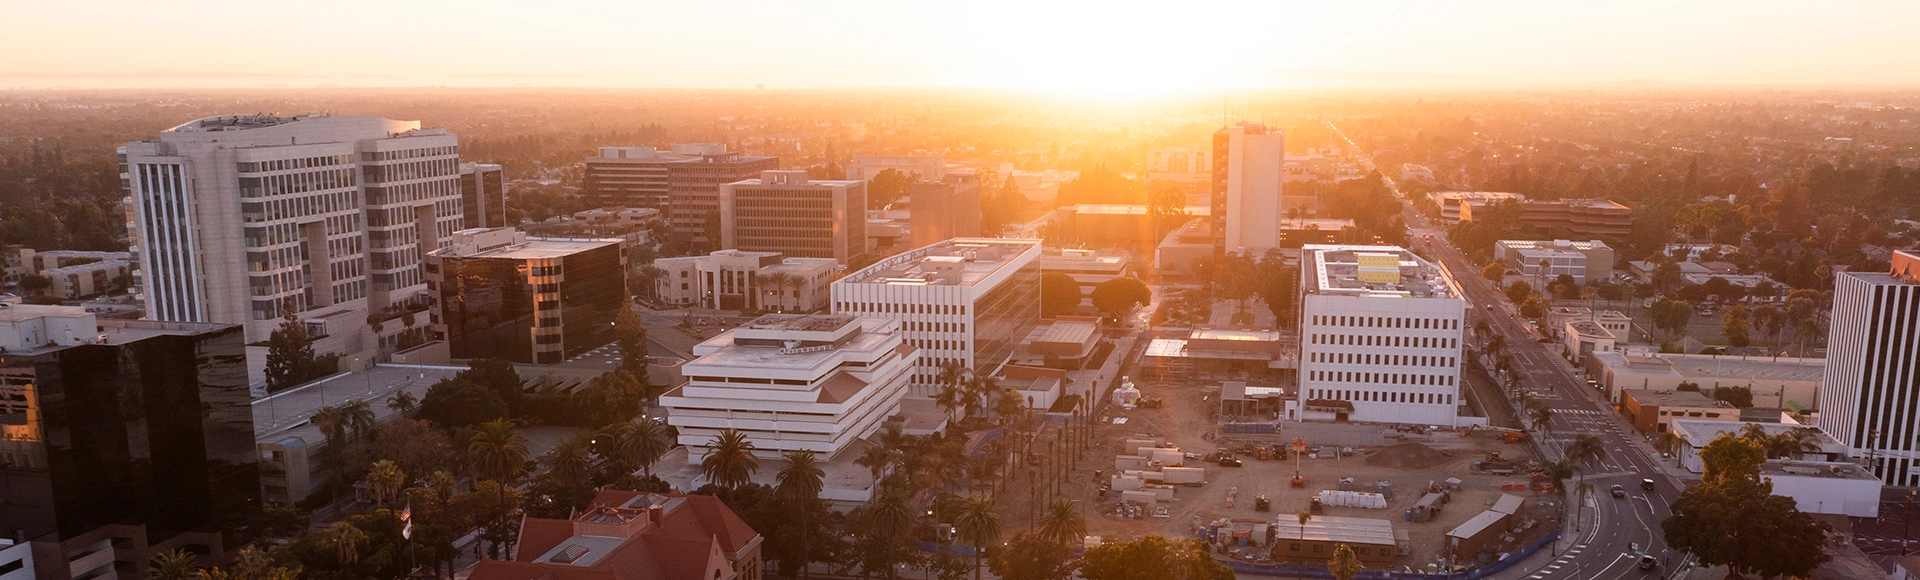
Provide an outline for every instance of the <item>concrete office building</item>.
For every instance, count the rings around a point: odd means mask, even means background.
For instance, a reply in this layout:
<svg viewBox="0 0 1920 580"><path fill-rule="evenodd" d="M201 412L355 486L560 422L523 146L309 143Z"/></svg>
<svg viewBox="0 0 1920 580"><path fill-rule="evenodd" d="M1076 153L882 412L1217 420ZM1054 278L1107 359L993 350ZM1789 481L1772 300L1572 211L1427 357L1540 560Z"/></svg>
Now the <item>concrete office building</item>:
<svg viewBox="0 0 1920 580"><path fill-rule="evenodd" d="M1188 205L1210 205L1213 155L1204 147L1163 147L1149 150L1147 161L1147 178L1150 183L1171 183L1186 197Z"/></svg>
<svg viewBox="0 0 1920 580"><path fill-rule="evenodd" d="M912 395L932 397L942 363L957 363L976 375L989 376L1012 356L1019 342L1037 325L1039 314L1039 271L1035 263L1041 252L1041 240L1015 239L958 238L891 256L831 283L832 311L837 314L884 317L901 321L906 342L921 349L922 355L912 377Z"/></svg>
<svg viewBox="0 0 1920 580"><path fill-rule="evenodd" d="M1614 250L1601 240L1580 241L1558 240L1547 241L1533 240L1498 240L1495 245L1495 258L1521 274L1550 282L1561 275L1571 276L1577 283L1602 282L1611 279L1615 255Z"/></svg>
<svg viewBox="0 0 1920 580"><path fill-rule="evenodd" d="M949 173L937 180L925 179L912 183L909 187L909 231L912 247L924 247L949 239L981 236L981 189L978 175L971 171Z"/></svg>
<svg viewBox="0 0 1920 580"><path fill-rule="evenodd" d="M1280 223L1287 217L1282 198L1285 135L1283 131L1257 124L1239 123L1214 133L1212 170L1214 175L1211 210L1216 260L1228 253L1259 255L1280 245Z"/></svg>
<svg viewBox="0 0 1920 580"><path fill-rule="evenodd" d="M468 228L482 227L488 228L509 226L506 219L506 203L503 166L496 164L461 163L459 167L461 204Z"/></svg>
<svg viewBox="0 0 1920 580"><path fill-rule="evenodd" d="M1590 199L1562 199L1550 201L1523 201L1520 205L1520 225L1551 234L1582 237L1598 237L1620 240L1632 233L1633 209L1610 200Z"/></svg>
<svg viewBox="0 0 1920 580"><path fill-rule="evenodd" d="M779 169L779 158L768 156L748 156L726 151L724 145L713 143L673 144L669 152L650 147L601 147L598 156L587 159L583 195L604 207L649 207L665 210L676 240L716 249L719 241L706 239L709 220L719 221L719 189L721 185L758 176L761 171Z"/></svg>
<svg viewBox="0 0 1920 580"><path fill-rule="evenodd" d="M28 577L47 579L128 577L126 570L145 570L154 554L182 547L223 558L247 542L261 518L260 488L246 370L244 330L237 325L139 320L99 320L79 307L0 304L0 423L0 535L31 547L34 556Z"/></svg>
<svg viewBox="0 0 1920 580"><path fill-rule="evenodd" d="M249 344L264 341L281 322L287 306L319 337L314 351L354 356L376 347L367 322L369 315L394 317L426 303L422 258L463 226L456 136L439 129L422 129L419 122L366 117L254 115L200 118L163 131L156 140L131 142L119 149L131 209L129 222L137 281L148 319L243 324ZM252 375L263 377L264 349L257 349Z"/></svg>
<svg viewBox="0 0 1920 580"><path fill-rule="evenodd" d="M769 314L694 346L695 358L680 367L689 380L660 398L681 443L690 447L687 462L697 464L705 453L704 447L726 428L742 431L754 443L756 456L776 460L784 450L814 451L822 462L829 462L855 441L875 433L883 421L897 412L921 350L905 342L899 320L836 314L807 315Z"/></svg>
<svg viewBox="0 0 1920 580"><path fill-rule="evenodd" d="M1467 304L1454 279L1442 266L1427 261L1402 248L1390 246L1307 245L1302 249L1301 352L1299 363L1299 396L1305 412L1293 419L1323 419L1461 426L1460 365Z"/></svg>
<svg viewBox="0 0 1920 580"><path fill-rule="evenodd" d="M51 282L49 294L70 300L116 292L126 288L132 277L132 268L129 261L121 259L87 263L44 270L39 273Z"/></svg>
<svg viewBox="0 0 1920 580"><path fill-rule="evenodd" d="M765 171L757 178L721 185L719 191L721 248L758 252L778 252L788 256L833 259L843 264L866 252L866 182L851 180L809 180L806 171Z"/></svg>
<svg viewBox="0 0 1920 580"><path fill-rule="evenodd" d="M426 256L426 268L435 293L429 327L447 342L450 356L456 359L495 358L524 363L557 363L610 343L614 337L612 323L621 308L631 308L626 283L628 267L625 242L620 239L579 239L531 238L512 228L473 229L458 231L449 245Z"/></svg>
<svg viewBox="0 0 1920 580"><path fill-rule="evenodd" d="M938 156L867 156L853 156L847 170L846 178L851 180L870 181L884 171L890 169L896 170L906 175L914 181L943 182L948 174L947 166L943 158Z"/></svg>
<svg viewBox="0 0 1920 580"><path fill-rule="evenodd" d="M1751 390L1756 406L1778 408L1797 413L1810 412L1816 405L1827 361L1823 359L1786 357L1749 357L1691 354L1657 353L1641 349L1628 351L1596 352L1587 357L1584 368L1606 393L1610 402L1619 402L1620 392L1626 389L1675 390L1683 383L1693 383L1708 395L1723 387L1742 387Z"/></svg>
<svg viewBox="0 0 1920 580"><path fill-rule="evenodd" d="M656 283L656 297L670 305L732 310L754 309L790 312L811 312L825 307L828 296L828 285L842 266L831 258L791 258L777 252L752 252L737 250L719 250L705 256L656 259L654 263L663 273Z"/></svg>
<svg viewBox="0 0 1920 580"><path fill-rule="evenodd" d="M1740 410L1727 402L1712 399L1696 391L1659 391L1635 389L1622 390L1619 409L1635 429L1643 433L1668 432L1674 420L1687 419L1734 422L1741 420Z"/></svg>
<svg viewBox="0 0 1920 580"><path fill-rule="evenodd" d="M1849 446L1854 456L1872 458L1868 468L1890 486L1920 486L1920 423L1911 420L1920 401L1920 383L1913 380L1912 361L1920 360L1920 321L1913 314L1920 306L1920 251L1894 251L1889 272L1837 272L1828 342L1828 352L1820 392L1818 428Z"/></svg>
<svg viewBox="0 0 1920 580"><path fill-rule="evenodd" d="M1439 207L1441 220L1450 225L1462 221L1474 209L1483 208L1491 204L1509 202L1519 203L1525 201L1525 195L1505 192L1480 192L1440 191L1427 193L1427 198Z"/></svg>

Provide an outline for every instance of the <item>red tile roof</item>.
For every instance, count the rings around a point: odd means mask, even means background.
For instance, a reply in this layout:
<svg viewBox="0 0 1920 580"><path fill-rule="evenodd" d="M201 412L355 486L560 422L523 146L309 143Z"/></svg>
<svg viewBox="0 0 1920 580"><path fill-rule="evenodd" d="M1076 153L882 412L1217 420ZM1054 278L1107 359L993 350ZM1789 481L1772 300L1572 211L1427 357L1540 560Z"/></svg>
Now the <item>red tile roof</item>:
<svg viewBox="0 0 1920 580"><path fill-rule="evenodd" d="M716 545L726 558L750 547L760 535L714 496L663 494L604 489L595 496L593 505L618 507L639 499L632 509L647 510L650 502L643 496L656 495L668 499L680 499L684 502L662 515L660 521L643 527L637 537L626 539L587 566L537 562L533 561L575 537L575 521L524 517L518 545L512 561L483 560L474 570L469 580L713 580L706 577L710 557Z"/></svg>

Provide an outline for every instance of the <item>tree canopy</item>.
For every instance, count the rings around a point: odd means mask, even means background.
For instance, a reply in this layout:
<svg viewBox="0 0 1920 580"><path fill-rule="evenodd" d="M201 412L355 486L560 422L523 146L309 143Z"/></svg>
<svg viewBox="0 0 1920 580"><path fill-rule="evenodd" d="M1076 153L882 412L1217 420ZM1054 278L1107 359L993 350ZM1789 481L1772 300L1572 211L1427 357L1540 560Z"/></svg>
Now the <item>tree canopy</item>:
<svg viewBox="0 0 1920 580"><path fill-rule="evenodd" d="M1706 467L1702 483L1686 489L1672 507L1672 515L1661 524L1666 542L1671 547L1692 553L1706 566L1728 565L1731 579L1751 575L1766 578L1781 576L1804 577L1829 558L1824 551L1829 527L1797 509L1793 498L1772 495L1772 484L1759 478L1759 467L1766 457L1763 446L1747 438L1723 434L1700 452Z"/></svg>
<svg viewBox="0 0 1920 580"><path fill-rule="evenodd" d="M1115 318L1119 318L1130 312L1132 308L1152 302L1151 292L1143 282L1136 278L1124 277L1104 282L1095 287L1091 294L1091 299L1095 307Z"/></svg>
<svg viewBox="0 0 1920 580"><path fill-rule="evenodd" d="M1058 272L1045 272L1041 279L1041 308L1043 317L1052 317L1069 311L1080 304L1083 294L1081 288L1071 276Z"/></svg>

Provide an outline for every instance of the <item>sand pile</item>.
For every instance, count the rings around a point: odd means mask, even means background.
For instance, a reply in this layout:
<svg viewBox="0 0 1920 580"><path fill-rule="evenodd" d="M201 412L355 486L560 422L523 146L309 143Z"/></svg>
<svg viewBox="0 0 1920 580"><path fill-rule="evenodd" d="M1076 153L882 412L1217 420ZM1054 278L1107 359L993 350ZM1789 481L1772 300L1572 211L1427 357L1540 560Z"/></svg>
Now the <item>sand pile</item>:
<svg viewBox="0 0 1920 580"><path fill-rule="evenodd" d="M1439 451L1422 444L1409 442L1381 448L1369 454L1365 460L1368 465L1405 469L1428 469L1447 463L1450 459Z"/></svg>

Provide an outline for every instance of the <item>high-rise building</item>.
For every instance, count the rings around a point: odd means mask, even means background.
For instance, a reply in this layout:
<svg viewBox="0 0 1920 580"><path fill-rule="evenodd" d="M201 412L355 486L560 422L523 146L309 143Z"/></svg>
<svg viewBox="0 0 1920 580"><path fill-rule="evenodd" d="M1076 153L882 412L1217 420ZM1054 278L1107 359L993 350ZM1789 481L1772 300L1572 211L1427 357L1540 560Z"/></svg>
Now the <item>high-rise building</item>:
<svg viewBox="0 0 1920 580"><path fill-rule="evenodd" d="M979 236L982 222L980 181L977 173L970 171L958 171L946 174L941 180L920 180L909 185L909 233L913 247L929 246L948 239Z"/></svg>
<svg viewBox="0 0 1920 580"><path fill-rule="evenodd" d="M809 180L806 171L770 171L762 171L758 177L721 185L719 191L721 248L760 252L776 252L796 257L833 259L843 264L866 252L866 182L851 180Z"/></svg>
<svg viewBox="0 0 1920 580"><path fill-rule="evenodd" d="M136 320L100 320L80 307L0 304L0 412L0 536L33 545L36 578L110 578L145 569L153 554L181 547L222 556L243 545L261 517L260 488L245 359L245 332L237 325Z"/></svg>
<svg viewBox="0 0 1920 580"><path fill-rule="evenodd" d="M768 156L748 156L726 151L725 145L716 143L684 143L673 145L668 152L651 147L601 147L598 156L587 158L584 195L604 207L649 207L666 211L676 239L716 250L719 240L708 240L708 228L720 226L718 191L721 185L755 177L762 171L779 169L779 158Z"/></svg>
<svg viewBox="0 0 1920 580"><path fill-rule="evenodd" d="M354 354L376 348L366 321L370 315L395 317L426 304L421 258L463 226L456 136L439 129L421 129L419 122L366 117L256 115L201 118L163 131L157 140L131 142L120 149L137 280L148 319L243 324L249 344L266 340L288 308L322 337L313 347L320 353Z"/></svg>
<svg viewBox="0 0 1920 580"><path fill-rule="evenodd" d="M431 329L447 342L450 356L457 359L494 358L526 363L557 363L607 344L615 338L612 324L620 308L631 308L626 282L628 268L625 241L620 239L531 238L513 228L475 229L457 231L448 246L427 254L426 268L435 297L430 316Z"/></svg>
<svg viewBox="0 0 1920 580"><path fill-rule="evenodd" d="M1039 269L1035 263L1041 252L1041 241L1036 239L958 238L891 256L833 282L830 288L833 313L899 319L907 343L923 350L911 384L913 395L933 396L943 364L957 364L978 376L990 376L1011 357L1018 344L1037 324L1039 317Z"/></svg>
<svg viewBox="0 0 1920 580"><path fill-rule="evenodd" d="M1280 225L1287 216L1282 201L1285 132L1258 124L1239 123L1221 129L1214 134L1212 171L1213 177L1211 216L1216 260L1229 253L1259 256L1269 249L1280 247Z"/></svg>
<svg viewBox="0 0 1920 580"><path fill-rule="evenodd" d="M1905 250L1893 252L1890 272L1837 272L1824 373L1819 391L1819 416L1815 424L1824 432L1847 445L1852 456L1869 459L1868 468L1890 486L1920 486L1920 420L1920 382L1915 381L1914 361L1920 360L1920 296L1920 252Z"/></svg>
<svg viewBox="0 0 1920 580"><path fill-rule="evenodd" d="M504 173L502 166L494 164L460 163L460 177L461 204L467 228L480 228L507 227Z"/></svg>
<svg viewBox="0 0 1920 580"><path fill-rule="evenodd" d="M755 454L774 460L784 451L805 450L817 453L823 462L831 460L855 441L873 434L898 408L921 352L903 341L899 320L834 314L810 315L769 314L694 346L695 358L680 367L688 382L666 393L660 399L679 435L679 442L695 450L686 454L689 462L698 463L704 454L700 449L726 428L744 432L755 445Z"/></svg>
<svg viewBox="0 0 1920 580"><path fill-rule="evenodd" d="M1304 412L1292 418L1456 426L1461 400L1460 371L1467 304L1455 281L1442 267L1395 246L1307 245L1302 248L1300 350L1297 395Z"/></svg>

